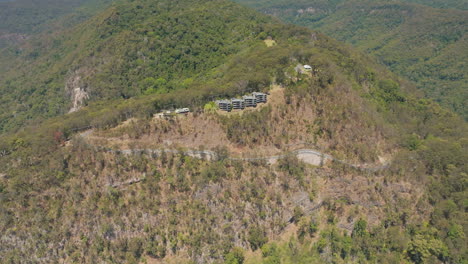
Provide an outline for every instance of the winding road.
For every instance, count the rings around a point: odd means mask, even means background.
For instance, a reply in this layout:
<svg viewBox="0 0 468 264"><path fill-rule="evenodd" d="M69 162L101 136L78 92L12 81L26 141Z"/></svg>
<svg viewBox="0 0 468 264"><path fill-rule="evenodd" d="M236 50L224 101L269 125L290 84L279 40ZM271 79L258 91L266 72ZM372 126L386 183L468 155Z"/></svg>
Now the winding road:
<svg viewBox="0 0 468 264"><path fill-rule="evenodd" d="M389 163L376 166L369 166L358 164L354 164L343 160L337 159L329 155L313 149L298 149L279 155L252 157L229 157L225 159L229 160L250 161L265 161L270 164L274 164L280 159L293 155L305 163L316 166L320 166L327 162L332 161L337 162L355 169L372 172L383 170L389 167ZM115 150L108 148L98 147L99 150L116 154L130 155L145 154L155 157L162 155L162 153L181 154L201 159L212 160L217 160L219 155L215 152L210 150L188 150L184 151L173 149L135 149Z"/></svg>

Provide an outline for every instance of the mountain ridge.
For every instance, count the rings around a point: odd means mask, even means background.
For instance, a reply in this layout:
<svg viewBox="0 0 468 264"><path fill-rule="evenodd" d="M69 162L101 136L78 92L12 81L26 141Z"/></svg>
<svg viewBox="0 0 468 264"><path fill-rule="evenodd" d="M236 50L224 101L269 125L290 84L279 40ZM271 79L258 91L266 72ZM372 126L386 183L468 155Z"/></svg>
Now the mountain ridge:
<svg viewBox="0 0 468 264"><path fill-rule="evenodd" d="M467 90L465 52L468 43L466 39L467 33L467 10L438 9L420 4L408 3L413 1L336 1L332 2L322 1L299 1L289 5L287 1L238 1L283 19L288 22L312 28L351 44L364 52L369 54L398 74L415 82L418 87L428 97L455 111L466 118L466 106Z"/></svg>

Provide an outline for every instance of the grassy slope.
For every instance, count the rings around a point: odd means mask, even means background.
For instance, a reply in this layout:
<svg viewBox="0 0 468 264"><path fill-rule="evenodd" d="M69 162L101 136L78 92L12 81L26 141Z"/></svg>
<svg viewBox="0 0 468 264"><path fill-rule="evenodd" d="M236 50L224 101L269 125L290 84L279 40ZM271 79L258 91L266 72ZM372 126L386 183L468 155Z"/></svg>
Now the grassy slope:
<svg viewBox="0 0 468 264"><path fill-rule="evenodd" d="M399 2L351 1L299 1L289 5L286 1L239 1L280 17L286 21L320 30L325 33L338 39L350 43L365 52L374 56L396 73L416 82L418 86L429 97L454 110L466 118L468 114L465 107L467 95L466 61L467 33L467 11L434 9L430 7ZM301 9L305 11L300 14L296 11Z"/></svg>

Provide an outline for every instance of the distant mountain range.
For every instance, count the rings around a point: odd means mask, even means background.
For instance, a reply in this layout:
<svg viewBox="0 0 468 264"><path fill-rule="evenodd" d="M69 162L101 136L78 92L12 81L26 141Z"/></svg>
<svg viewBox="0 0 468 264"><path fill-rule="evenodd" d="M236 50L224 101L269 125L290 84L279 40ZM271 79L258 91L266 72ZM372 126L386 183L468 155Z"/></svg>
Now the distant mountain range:
<svg viewBox="0 0 468 264"><path fill-rule="evenodd" d="M24 39L32 35L46 31L50 32L56 30L69 27L84 20L90 16L97 13L110 4L113 0L65 0L61 1L53 0L42 0L38 1L32 0L16 0L12 1L6 0L0 0L0 33L0 49L9 45L20 43Z"/></svg>
<svg viewBox="0 0 468 264"><path fill-rule="evenodd" d="M416 3L433 7L438 8L446 8L457 9L468 10L468 2L464 0L403 0L400 2Z"/></svg>
<svg viewBox="0 0 468 264"><path fill-rule="evenodd" d="M413 81L427 96L456 111L466 119L468 115L466 104L468 99L468 81L467 77L468 45L468 14L466 1L369 1L365 0L341 1L301 0L297 1L275 0L254 1L244 0L237 1L253 7L258 10L279 17L285 21L318 30L337 39L351 44L364 52L373 56L396 73ZM449 8L447 9L437 9L429 6Z"/></svg>

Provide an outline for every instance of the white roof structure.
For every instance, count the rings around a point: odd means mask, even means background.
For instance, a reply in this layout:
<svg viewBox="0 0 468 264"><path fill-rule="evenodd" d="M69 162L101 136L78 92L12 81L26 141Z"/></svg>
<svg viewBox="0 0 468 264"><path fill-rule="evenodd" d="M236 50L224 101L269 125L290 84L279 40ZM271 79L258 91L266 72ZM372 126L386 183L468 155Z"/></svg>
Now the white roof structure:
<svg viewBox="0 0 468 264"><path fill-rule="evenodd" d="M182 109L177 109L176 108L175 113L179 114L184 113L188 113L190 112L189 108L180 108Z"/></svg>
<svg viewBox="0 0 468 264"><path fill-rule="evenodd" d="M223 99L221 100L216 100L215 103L218 104L231 104L231 101L229 100Z"/></svg>
<svg viewBox="0 0 468 264"><path fill-rule="evenodd" d="M313 68L309 65L304 65L304 69L310 70Z"/></svg>

